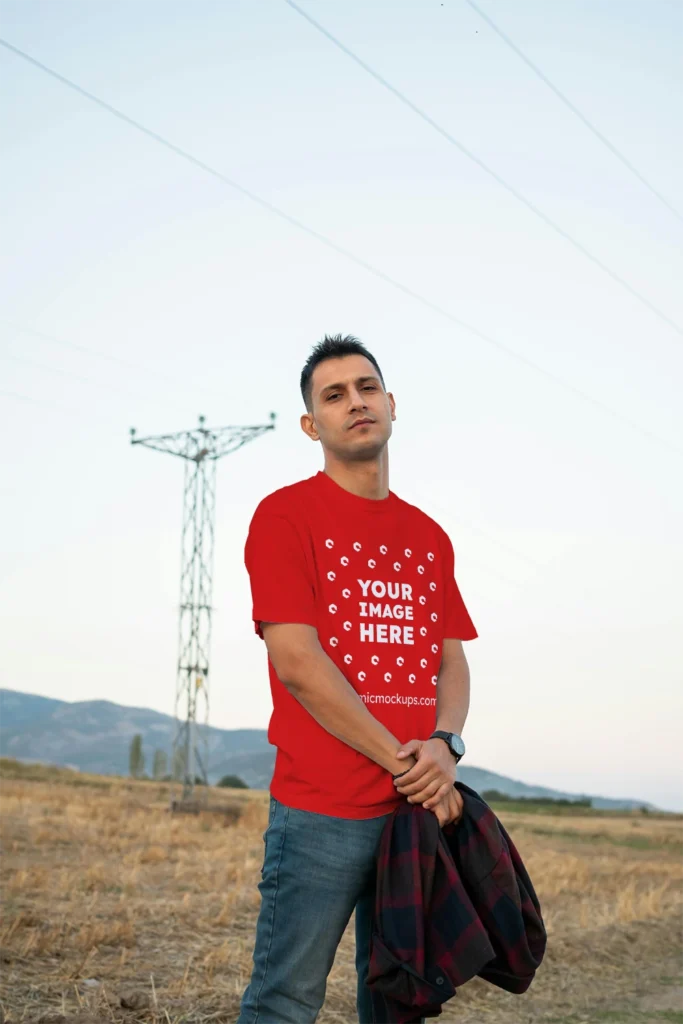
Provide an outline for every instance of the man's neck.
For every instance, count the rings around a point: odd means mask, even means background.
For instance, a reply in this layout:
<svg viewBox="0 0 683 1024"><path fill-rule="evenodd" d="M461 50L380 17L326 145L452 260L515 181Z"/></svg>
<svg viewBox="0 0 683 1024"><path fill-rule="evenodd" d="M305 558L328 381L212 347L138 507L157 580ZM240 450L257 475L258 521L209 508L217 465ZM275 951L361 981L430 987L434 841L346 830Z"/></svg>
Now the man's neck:
<svg viewBox="0 0 683 1024"><path fill-rule="evenodd" d="M387 498L389 494L389 481L388 460L386 449L382 456L377 460L369 462L355 463L344 463L328 458L325 462L324 472L336 483L345 490L360 497L375 500L382 500Z"/></svg>

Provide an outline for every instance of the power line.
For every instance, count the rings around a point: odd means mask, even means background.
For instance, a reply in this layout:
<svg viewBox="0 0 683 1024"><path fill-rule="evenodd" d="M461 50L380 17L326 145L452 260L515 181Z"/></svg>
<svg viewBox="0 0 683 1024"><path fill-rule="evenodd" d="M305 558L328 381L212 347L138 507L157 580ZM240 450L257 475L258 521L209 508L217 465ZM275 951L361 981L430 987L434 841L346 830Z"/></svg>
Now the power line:
<svg viewBox="0 0 683 1024"><path fill-rule="evenodd" d="M76 92L206 173L237 191L262 208L307 234L319 242L449 321L549 379L634 430L681 455L683 451L676 443L657 435L629 419L533 361L463 320L344 248L326 236L297 219L163 137L6 41L0 37L0 44Z"/></svg>
<svg viewBox="0 0 683 1024"><path fill-rule="evenodd" d="M89 387L95 387L110 393L124 394L126 397L138 400L148 401L148 396L136 393L116 385L95 381L91 378L77 374L59 367L50 366L28 358L7 353L0 353L0 358L20 364L29 366L45 372L53 373L84 384Z"/></svg>
<svg viewBox="0 0 683 1024"><path fill-rule="evenodd" d="M539 562L524 552L502 541L489 531L468 521L463 519L459 512L455 518L452 512L435 503L432 498L423 494L421 498L421 508L431 508L448 520L478 533L503 550L516 556L533 568L538 569L544 568L543 564Z"/></svg>
<svg viewBox="0 0 683 1024"><path fill-rule="evenodd" d="M180 390L187 394L187 383L157 369L153 369L111 354L91 349L87 347L23 325L17 324L4 318L0 318L0 324L22 333L34 336L42 340L76 351L117 364L127 369L152 375L171 383ZM201 391L214 397L227 398L227 394L197 386L196 390Z"/></svg>
<svg viewBox="0 0 683 1024"><path fill-rule="evenodd" d="M54 373L89 385L92 382L87 378L59 368L47 366L27 358L4 353L1 353L0 358L20 364L30 366L45 371Z"/></svg>
<svg viewBox="0 0 683 1024"><path fill-rule="evenodd" d="M537 569L543 568L542 564L537 561L524 552L502 541L497 537L488 531L462 518L459 513L455 522L460 524L474 532L478 533L496 545L501 549L515 555L532 567ZM451 514L442 509L442 514L446 514L452 517ZM438 512L439 506L433 506Z"/></svg>
<svg viewBox="0 0 683 1024"><path fill-rule="evenodd" d="M386 79L377 72L292 0L283 1L295 11L405 105L474 163L555 232L569 243L631 295L679 334L683 335L683 328L679 325L586 247L552 219L510 183L478 157Z"/></svg>
<svg viewBox="0 0 683 1024"><path fill-rule="evenodd" d="M444 517L444 521L449 521L460 527L472 530L500 548L514 555L531 567L538 570L545 568L544 564L531 557L526 553L502 541L491 532L463 518L459 511L455 516L452 511L436 503L424 490L420 495L420 507L429 513L429 510ZM505 579L508 583L513 581Z"/></svg>
<svg viewBox="0 0 683 1024"><path fill-rule="evenodd" d="M477 569L481 572L488 573L502 582L519 590L524 585L517 580L511 579L507 576L501 573L484 562L480 562L476 560L471 560L468 556L468 566L473 569Z"/></svg>
<svg viewBox="0 0 683 1024"><path fill-rule="evenodd" d="M537 76L558 98L618 160L672 213L683 222L683 216L638 170L614 145L560 90L531 60L490 17L472 0L464 1L482 18L503 41Z"/></svg>
<svg viewBox="0 0 683 1024"><path fill-rule="evenodd" d="M68 415L76 415L76 412L51 402L36 399L29 396L14 392L2 390L0 393L0 397L19 401L39 406L47 407L52 410L57 410Z"/></svg>

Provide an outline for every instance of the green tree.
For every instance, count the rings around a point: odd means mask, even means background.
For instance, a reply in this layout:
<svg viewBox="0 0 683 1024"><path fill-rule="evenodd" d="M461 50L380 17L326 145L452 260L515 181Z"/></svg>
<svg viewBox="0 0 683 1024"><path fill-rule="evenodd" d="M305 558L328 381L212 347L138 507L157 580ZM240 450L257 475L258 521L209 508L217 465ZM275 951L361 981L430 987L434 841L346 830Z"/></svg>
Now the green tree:
<svg viewBox="0 0 683 1024"><path fill-rule="evenodd" d="M167 755L165 751L158 749L154 752L153 767L153 778L156 780L161 780L167 773Z"/></svg>
<svg viewBox="0 0 683 1024"><path fill-rule="evenodd" d="M502 802L510 800L509 795L495 789L484 790L481 795L485 801L492 802Z"/></svg>
<svg viewBox="0 0 683 1024"><path fill-rule="evenodd" d="M145 759L142 747L142 734L136 734L131 741L129 757L129 765L130 775L135 778L139 778L144 773L145 767Z"/></svg>
<svg viewBox="0 0 683 1024"><path fill-rule="evenodd" d="M221 787L243 789L249 788L247 784L238 776L229 774L222 777L217 784L217 786Z"/></svg>

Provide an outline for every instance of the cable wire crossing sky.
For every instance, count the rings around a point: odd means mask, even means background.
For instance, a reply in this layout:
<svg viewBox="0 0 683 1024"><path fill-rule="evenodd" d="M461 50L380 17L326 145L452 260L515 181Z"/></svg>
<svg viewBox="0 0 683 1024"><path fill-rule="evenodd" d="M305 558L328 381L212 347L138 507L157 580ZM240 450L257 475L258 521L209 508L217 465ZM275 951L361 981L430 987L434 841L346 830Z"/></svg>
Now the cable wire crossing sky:
<svg viewBox="0 0 683 1024"><path fill-rule="evenodd" d="M231 187L235 188L251 199L298 228L305 231L323 243L438 313L451 320L459 326L540 372L552 380L570 388L576 394L588 401L592 402L605 411L659 442L670 446L673 450L683 454L683 449L660 438L610 409L594 398L580 391L518 353L511 350L500 342L485 335L475 327L465 323L455 316L430 301L339 246L333 241L293 218L222 174L128 116L39 62L0 38L0 44L28 61L66 85L97 104L105 110L147 135L179 156L188 160L202 170L216 177ZM677 330L681 329L655 310L663 319ZM290 0L284 1L299 10ZM558 229L563 236L568 237L562 229ZM650 304L639 296L644 303L651 308ZM535 208L529 207L535 212Z"/></svg>

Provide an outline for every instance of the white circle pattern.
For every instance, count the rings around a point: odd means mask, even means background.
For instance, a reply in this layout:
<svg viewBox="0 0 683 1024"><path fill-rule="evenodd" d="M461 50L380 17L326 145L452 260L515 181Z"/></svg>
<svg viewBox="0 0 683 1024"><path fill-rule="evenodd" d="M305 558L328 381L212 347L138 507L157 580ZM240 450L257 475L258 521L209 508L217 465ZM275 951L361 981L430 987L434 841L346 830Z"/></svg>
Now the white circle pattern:
<svg viewBox="0 0 683 1024"><path fill-rule="evenodd" d="M341 565L345 567L349 565L350 559L346 556L341 556L340 561ZM343 627L348 633L354 627L350 621L344 621ZM366 672L361 670L357 675L358 680L363 683L366 679ZM369 569L375 569L377 564L375 559L371 558L367 562ZM342 592L342 596L347 599L353 594L349 588L345 588ZM354 657L350 654L346 654L343 661L348 665L352 663ZM385 556L388 552L388 547L382 543L379 547L380 553ZM336 578L335 571L329 571L326 577L333 583ZM397 666L402 667L405 663L405 658L399 655L396 660ZM325 542L327 549L333 549L335 541L329 538ZM338 610L338 606L334 604L329 604L329 612L334 615ZM339 642L336 637L331 637L329 641L331 647L337 647ZM352 545L355 552L361 551L362 547L361 543L357 541ZM374 654L371 658L371 663L375 666L379 664L380 658ZM409 548L404 548L404 554L406 558L411 558L413 551ZM399 572L402 568L400 562L396 561L392 564L395 571ZM438 655L439 645L435 643L431 645L431 652ZM391 682L392 676L391 672L386 672L383 677L385 682ZM409 683L414 684L417 678L414 673L410 673L408 677ZM421 658L420 665L423 669L427 667L429 661L425 658ZM436 583L431 581L428 588L434 593L437 588ZM433 552L427 552L427 559L433 563L435 557ZM421 576L425 571L424 565L417 565L417 571ZM427 635L428 630L423 626L419 631L422 638ZM419 603L424 606L427 600L424 595L419 595ZM438 614L434 612L430 615L432 623L438 621ZM438 677L432 674L431 681L433 685L437 685Z"/></svg>

